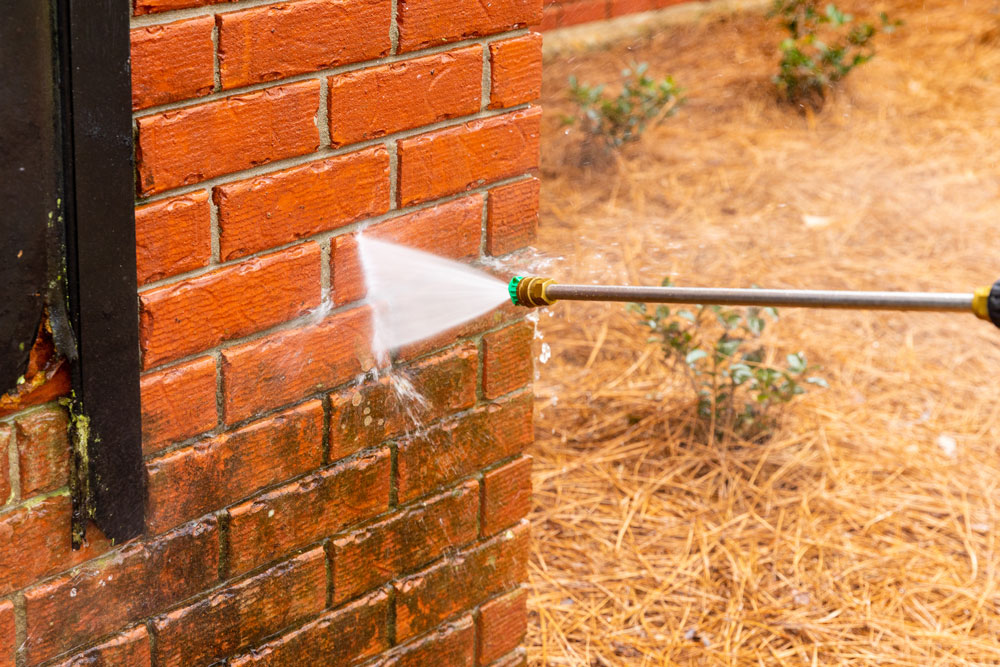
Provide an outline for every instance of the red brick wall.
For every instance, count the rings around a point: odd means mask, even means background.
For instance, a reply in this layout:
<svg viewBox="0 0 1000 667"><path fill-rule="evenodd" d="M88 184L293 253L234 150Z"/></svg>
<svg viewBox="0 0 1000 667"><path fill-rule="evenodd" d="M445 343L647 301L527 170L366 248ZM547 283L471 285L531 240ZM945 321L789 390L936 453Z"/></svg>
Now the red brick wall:
<svg viewBox="0 0 1000 667"><path fill-rule="evenodd" d="M137 177L136 224L142 360L143 443L149 486L146 536L113 546L91 526L84 550L70 550L67 417L56 401L0 416L0 667L45 664L197 665L225 659L232 665L511 665L524 664L526 529L523 519L530 505L530 460L522 454L532 438L530 331L509 306L438 338L401 350L395 365L428 400L414 431L387 378L362 374L371 367L370 322L352 236L359 230L469 261L510 252L532 242L537 214L537 178L541 39L523 27L541 21L541 0L300 0L284 3L189 0L134 0L132 55Z"/></svg>
<svg viewBox="0 0 1000 667"><path fill-rule="evenodd" d="M536 28L543 31L613 18L625 15L655 10L678 4L702 1L704 0L544 0L543 19Z"/></svg>

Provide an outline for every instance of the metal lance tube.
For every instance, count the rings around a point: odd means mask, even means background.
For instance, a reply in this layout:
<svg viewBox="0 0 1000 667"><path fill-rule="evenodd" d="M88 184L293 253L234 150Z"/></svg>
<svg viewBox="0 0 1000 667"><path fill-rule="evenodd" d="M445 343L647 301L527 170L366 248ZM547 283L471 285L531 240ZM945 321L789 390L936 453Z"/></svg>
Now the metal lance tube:
<svg viewBox="0 0 1000 667"><path fill-rule="evenodd" d="M742 306L767 306L909 311L969 312L1000 327L1000 280L989 286L982 287L970 293L807 290L710 288L690 287L664 287L556 284L553 280L539 277L515 277L510 281L509 290L512 302L516 305L534 307L551 305L559 300L590 301L604 301Z"/></svg>
<svg viewBox="0 0 1000 667"><path fill-rule="evenodd" d="M692 304L707 304L737 306L790 306L839 309L907 310L926 311L971 311L974 295L970 293L937 293L915 292L806 290L712 288L572 285L552 284L546 288L546 296L553 300L604 301Z"/></svg>

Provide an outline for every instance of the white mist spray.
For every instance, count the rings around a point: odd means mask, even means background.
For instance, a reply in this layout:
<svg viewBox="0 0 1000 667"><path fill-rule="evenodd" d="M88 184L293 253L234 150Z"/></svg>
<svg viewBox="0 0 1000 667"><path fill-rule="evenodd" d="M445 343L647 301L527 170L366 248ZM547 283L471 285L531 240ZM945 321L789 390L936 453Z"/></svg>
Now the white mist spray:
<svg viewBox="0 0 1000 667"><path fill-rule="evenodd" d="M448 330L488 312L503 303L508 297L506 283L464 264L410 248L362 236L358 238L359 251L370 301L374 311L374 333L373 348L380 359L385 359L385 352Z"/></svg>

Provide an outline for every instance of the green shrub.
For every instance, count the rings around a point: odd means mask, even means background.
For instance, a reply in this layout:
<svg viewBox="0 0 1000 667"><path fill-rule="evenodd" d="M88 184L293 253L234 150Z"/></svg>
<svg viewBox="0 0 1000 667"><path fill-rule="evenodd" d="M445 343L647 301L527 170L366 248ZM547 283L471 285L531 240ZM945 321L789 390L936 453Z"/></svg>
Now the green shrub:
<svg viewBox="0 0 1000 667"><path fill-rule="evenodd" d="M808 103L815 108L821 106L830 87L845 77L855 68L871 60L875 53L872 42L878 32L890 32L900 25L900 21L891 22L885 13L880 14L879 28L868 22L857 22L851 14L846 14L830 2L823 11L818 10L816 0L774 0L769 16L777 18L789 36L780 43L781 60L779 72L773 79L782 98L795 104Z"/></svg>
<svg viewBox="0 0 1000 667"><path fill-rule="evenodd" d="M622 91L616 96L604 95L605 85L592 86L579 83L575 76L569 77L569 89L571 98L577 106L576 117L567 117L568 122L579 120L587 134L603 143L608 149L615 149L640 137L650 123L675 113L682 101L681 90L670 76L657 81L647 76L648 65L644 63L622 71L623 81Z"/></svg>
<svg viewBox="0 0 1000 667"><path fill-rule="evenodd" d="M648 341L659 343L667 359L685 373L697 402L698 415L714 428L717 437L730 434L746 438L758 438L774 425L776 408L806 391L804 383L827 387L824 378L807 374L819 367L809 366L802 352L786 355L782 365L767 364L767 350L757 342L769 319L777 320L778 314L775 308L757 308L733 309L716 306L696 306L691 309L672 309L664 305L629 304L629 309L637 313L641 325L652 333ZM667 279L662 284L667 287L671 282Z"/></svg>

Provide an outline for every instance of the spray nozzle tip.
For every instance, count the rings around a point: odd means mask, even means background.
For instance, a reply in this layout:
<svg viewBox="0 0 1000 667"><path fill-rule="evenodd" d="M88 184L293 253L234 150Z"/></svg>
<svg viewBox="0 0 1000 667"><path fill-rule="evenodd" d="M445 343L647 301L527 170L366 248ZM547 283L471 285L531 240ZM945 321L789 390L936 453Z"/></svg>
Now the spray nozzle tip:
<svg viewBox="0 0 1000 667"><path fill-rule="evenodd" d="M516 276L508 283L508 290L512 303L517 306L532 307L546 306L555 303L555 299L551 299L546 293L547 288L555 282L548 278Z"/></svg>

